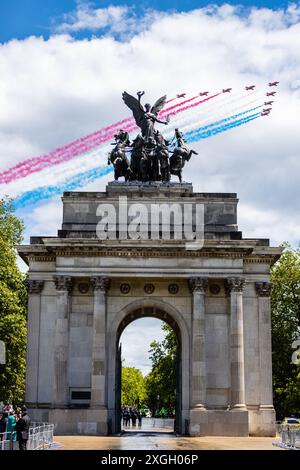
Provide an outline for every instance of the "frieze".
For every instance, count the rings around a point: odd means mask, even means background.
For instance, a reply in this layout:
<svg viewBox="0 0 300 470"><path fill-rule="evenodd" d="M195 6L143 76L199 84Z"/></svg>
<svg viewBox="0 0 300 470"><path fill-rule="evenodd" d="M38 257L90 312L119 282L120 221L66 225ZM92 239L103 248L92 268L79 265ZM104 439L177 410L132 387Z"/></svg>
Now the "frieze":
<svg viewBox="0 0 300 470"><path fill-rule="evenodd" d="M28 255L27 259L29 260L27 261L36 262L34 261L41 262L52 262L56 260L56 256L54 255Z"/></svg>
<svg viewBox="0 0 300 470"><path fill-rule="evenodd" d="M174 258L191 257L193 258L200 257L238 259L238 258L242 259L247 254L244 250L234 251L228 251L224 252L218 250L212 251L196 251L177 248L172 250L163 248L159 249L148 248L136 249L137 248L132 249L128 248L120 249L110 248L112 249L94 249L94 250L83 248L79 250L71 250L69 249L56 251L56 256L67 257L78 257L82 256L87 257L94 257L96 256L107 257L170 257Z"/></svg>

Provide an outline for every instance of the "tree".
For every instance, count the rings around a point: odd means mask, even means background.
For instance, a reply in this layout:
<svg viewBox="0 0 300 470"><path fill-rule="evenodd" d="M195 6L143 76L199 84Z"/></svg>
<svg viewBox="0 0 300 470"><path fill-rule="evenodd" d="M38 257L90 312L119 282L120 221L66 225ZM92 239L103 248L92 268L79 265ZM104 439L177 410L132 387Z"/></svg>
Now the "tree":
<svg viewBox="0 0 300 470"><path fill-rule="evenodd" d="M17 244L21 243L24 226L21 220L12 214L14 210L12 200L8 198L0 199L0 315L14 314L16 313L25 314L26 310L26 291L24 287L24 277L17 267L17 254L15 248Z"/></svg>
<svg viewBox="0 0 300 470"><path fill-rule="evenodd" d="M166 333L166 337L162 342L154 341L150 344L150 358L152 362L152 371L147 375L146 380L147 399L148 405L153 415L161 408L174 409L175 407L176 371L177 343L177 338L172 328L165 323L161 327Z"/></svg>
<svg viewBox="0 0 300 470"><path fill-rule="evenodd" d="M133 367L127 367L122 364L122 385L121 402L122 406L134 406L139 408L145 401L146 395L145 380L140 370Z"/></svg>
<svg viewBox="0 0 300 470"><path fill-rule="evenodd" d="M0 339L6 344L6 364L0 364L0 401L10 400L16 403L20 403L24 401L25 380L26 333L26 316L27 294L24 285L24 280L25 276L20 272L17 266L17 254L15 248L16 244L21 243L22 239L23 225L22 221L13 214L13 205L12 200L8 198L0 199Z"/></svg>
<svg viewBox="0 0 300 470"><path fill-rule="evenodd" d="M26 334L27 336L26 320L25 316L20 314L10 314L0 318L0 339L6 343L6 365L0 365L0 401L20 404L24 402L25 388L26 353Z"/></svg>
<svg viewBox="0 0 300 470"><path fill-rule="evenodd" d="M281 418L290 414L300 414L300 366L292 363L292 344L295 339L300 336L300 250L295 250L285 243L285 249L279 261L273 266L271 274L271 280L273 284L272 297L272 340L274 403L278 418Z"/></svg>

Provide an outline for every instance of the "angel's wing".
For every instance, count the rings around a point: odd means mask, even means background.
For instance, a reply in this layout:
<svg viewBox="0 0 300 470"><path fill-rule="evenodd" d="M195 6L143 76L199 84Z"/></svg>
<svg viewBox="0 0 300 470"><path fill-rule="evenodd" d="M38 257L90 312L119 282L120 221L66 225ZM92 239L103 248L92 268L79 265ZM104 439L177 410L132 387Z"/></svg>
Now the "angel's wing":
<svg viewBox="0 0 300 470"><path fill-rule="evenodd" d="M131 110L135 119L137 125L140 126L143 116L144 112L145 112L143 107L139 101L133 96L124 91L122 95L123 100L124 102Z"/></svg>
<svg viewBox="0 0 300 470"><path fill-rule="evenodd" d="M167 97L168 96L164 95L156 101L151 110L152 113L156 115L161 111L164 106L166 102Z"/></svg>

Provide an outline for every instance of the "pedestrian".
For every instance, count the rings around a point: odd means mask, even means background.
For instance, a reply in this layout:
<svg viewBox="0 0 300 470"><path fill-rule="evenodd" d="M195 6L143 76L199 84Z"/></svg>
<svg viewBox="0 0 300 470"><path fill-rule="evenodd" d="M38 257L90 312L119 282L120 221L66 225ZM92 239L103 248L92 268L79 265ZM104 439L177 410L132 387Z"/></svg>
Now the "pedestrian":
<svg viewBox="0 0 300 470"><path fill-rule="evenodd" d="M130 427L130 413L128 407L126 407L125 414L125 427Z"/></svg>
<svg viewBox="0 0 300 470"><path fill-rule="evenodd" d="M132 425L134 427L136 427L136 423L137 417L135 410L136 409L132 409L131 411L131 415Z"/></svg>
<svg viewBox="0 0 300 470"><path fill-rule="evenodd" d="M6 440L6 434L5 434L7 429L8 415L6 412L3 412L1 417L0 420L0 438L2 442L3 439Z"/></svg>
<svg viewBox="0 0 300 470"><path fill-rule="evenodd" d="M10 440L11 442L11 449L13 449L13 442L16 441L16 436L15 429L16 423L15 416L13 411L11 411L8 416L7 429L6 427L7 436L7 440Z"/></svg>
<svg viewBox="0 0 300 470"><path fill-rule="evenodd" d="M142 424L142 413L139 411L137 411L138 425L139 428L141 428Z"/></svg>
<svg viewBox="0 0 300 470"><path fill-rule="evenodd" d="M30 419L27 413L27 409L25 405L21 407L22 416L17 422L15 428L16 433L17 431L17 439L19 443L19 450L26 450L27 444L27 442L29 437Z"/></svg>
<svg viewBox="0 0 300 470"><path fill-rule="evenodd" d="M7 402L3 408L3 412L8 414L9 412L13 411L13 406Z"/></svg>

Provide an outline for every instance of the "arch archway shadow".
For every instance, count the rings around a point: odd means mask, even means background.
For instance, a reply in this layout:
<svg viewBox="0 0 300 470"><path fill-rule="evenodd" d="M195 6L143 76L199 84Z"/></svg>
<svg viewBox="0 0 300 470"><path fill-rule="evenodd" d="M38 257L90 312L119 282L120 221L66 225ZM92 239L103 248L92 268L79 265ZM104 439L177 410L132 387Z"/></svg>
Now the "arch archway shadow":
<svg viewBox="0 0 300 470"><path fill-rule="evenodd" d="M121 431L121 349L119 345L120 338L122 333L129 324L138 319L146 317L152 317L163 321L172 327L177 337L176 378L176 413L175 417L174 430L176 434L184 434L186 433L189 410L189 376L188 369L189 361L188 330L184 319L181 314L174 307L159 300L153 301L147 299L141 302L134 302L121 311L113 320L109 334L108 353L109 362L107 395L108 407L108 432L111 434L119 434Z"/></svg>

